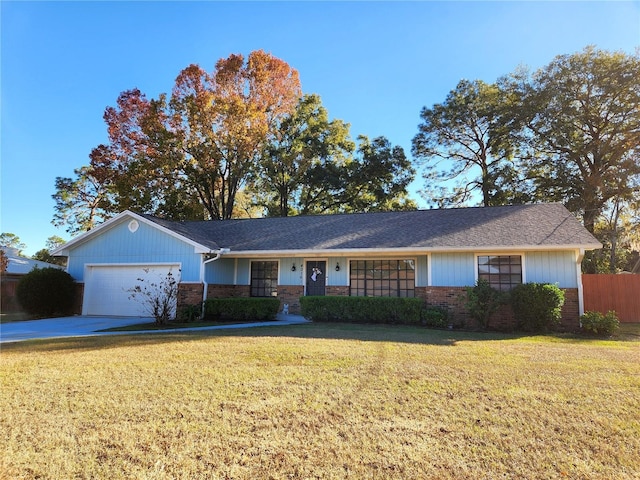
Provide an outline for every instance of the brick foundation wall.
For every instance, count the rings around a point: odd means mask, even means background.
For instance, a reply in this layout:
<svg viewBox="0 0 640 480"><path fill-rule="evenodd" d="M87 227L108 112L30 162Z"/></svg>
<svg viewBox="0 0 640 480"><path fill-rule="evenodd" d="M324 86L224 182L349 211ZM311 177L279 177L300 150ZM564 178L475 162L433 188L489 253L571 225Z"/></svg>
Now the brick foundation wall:
<svg viewBox="0 0 640 480"><path fill-rule="evenodd" d="M207 297L208 298L250 297L250 286L246 285L218 285L208 284Z"/></svg>
<svg viewBox="0 0 640 480"><path fill-rule="evenodd" d="M562 289L565 294L565 302L562 308L562 318L557 330L568 332L578 332L580 323L579 306L579 297L577 288L571 289Z"/></svg>
<svg viewBox="0 0 640 480"><path fill-rule="evenodd" d="M423 299L428 307L437 307L446 309L449 313L449 320L454 326L459 327L472 328L475 326L475 322L468 313L464 305L466 298L466 292L464 287L415 287L415 296Z"/></svg>
<svg viewBox="0 0 640 480"><path fill-rule="evenodd" d="M191 283L179 283L178 288L177 305L178 309L185 306L194 305L199 305L202 301L204 289L204 284L199 283L195 284Z"/></svg>
<svg viewBox="0 0 640 480"><path fill-rule="evenodd" d="M441 307L449 310L450 320L454 326L473 329L479 326L466 310L466 292L465 287L415 287L415 297L422 298L427 306ZM562 318L557 330L562 331L576 331L579 327L578 289L562 289L565 293L565 303L562 309ZM293 314L300 314L300 304L299 299L304 293L303 287L298 285L278 285L278 297L282 307L285 303L289 304L289 312ZM246 285L208 285L208 298L241 297L250 297L250 287ZM509 305L502 305L489 321L489 328L493 330L513 330L516 326L516 321ZM326 296L349 296L349 286L326 286ZM202 298L202 289L198 298ZM203 287L200 285L194 284L194 286Z"/></svg>
<svg viewBox="0 0 640 480"><path fill-rule="evenodd" d="M74 301L73 310L73 315L81 315L82 313L83 302L84 288L84 283L75 283Z"/></svg>
<svg viewBox="0 0 640 480"><path fill-rule="evenodd" d="M289 304L289 313L294 314L300 314L301 310L300 301L300 297L303 296L304 291L303 286L299 285L279 285L277 290L280 303L280 312L285 304Z"/></svg>
<svg viewBox="0 0 640 480"><path fill-rule="evenodd" d="M349 296L349 287L347 286L327 286L325 291L327 296Z"/></svg>
<svg viewBox="0 0 640 480"><path fill-rule="evenodd" d="M450 320L455 326L475 329L480 325L470 316L465 307L466 297L465 287L416 287L415 291L416 297L423 299L427 306L446 308L449 312ZM579 312L578 289L562 289L565 294L565 302L562 309L562 320L555 330L572 332L579 330ZM502 305L490 320L488 328L498 330L512 330L516 328L516 320L510 305Z"/></svg>

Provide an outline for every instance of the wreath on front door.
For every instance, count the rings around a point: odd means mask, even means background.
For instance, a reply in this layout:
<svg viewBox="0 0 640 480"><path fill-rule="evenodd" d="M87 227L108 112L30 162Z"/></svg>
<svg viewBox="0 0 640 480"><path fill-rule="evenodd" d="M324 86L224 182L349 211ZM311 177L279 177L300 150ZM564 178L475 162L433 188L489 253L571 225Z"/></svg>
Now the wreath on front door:
<svg viewBox="0 0 640 480"><path fill-rule="evenodd" d="M311 279L313 282L317 281L317 277L320 275L322 275L322 271L319 268L315 267L312 270Z"/></svg>

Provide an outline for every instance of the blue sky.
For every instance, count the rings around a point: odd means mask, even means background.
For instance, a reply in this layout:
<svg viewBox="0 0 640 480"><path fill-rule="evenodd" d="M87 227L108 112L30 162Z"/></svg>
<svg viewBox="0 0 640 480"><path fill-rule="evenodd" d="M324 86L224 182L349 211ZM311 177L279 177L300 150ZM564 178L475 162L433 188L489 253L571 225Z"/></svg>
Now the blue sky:
<svg viewBox="0 0 640 480"><path fill-rule="evenodd" d="M362 134L372 137L383 135L410 154L411 140L418 130L420 108L442 102L461 79L492 81L524 64L534 70L549 63L555 55L578 52L588 45L631 53L640 45L640 2L427 2L92 2L29 2L1 1L1 156L0 231L15 233L27 246L24 252L29 255L44 247L48 237L55 235L70 239L64 229L52 227L54 182L57 176L73 176L73 169L87 164L90 150L107 139L102 114L121 91L137 87L150 97L170 91L180 70L195 62L211 72L216 61L233 53L247 54L259 48L269 52L298 69L304 93L318 93L331 117L350 122L352 138Z"/></svg>

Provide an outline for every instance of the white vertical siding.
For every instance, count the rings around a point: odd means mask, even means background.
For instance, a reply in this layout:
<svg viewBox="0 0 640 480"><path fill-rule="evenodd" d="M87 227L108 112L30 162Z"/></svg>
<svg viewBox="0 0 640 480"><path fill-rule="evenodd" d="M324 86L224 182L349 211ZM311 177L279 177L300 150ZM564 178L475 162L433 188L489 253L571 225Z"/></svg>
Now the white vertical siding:
<svg viewBox="0 0 640 480"><path fill-rule="evenodd" d="M68 271L76 281L84 281L84 265L88 263L111 264L136 263L140 264L151 263L178 263L182 265L181 277L183 282L200 282L200 275L201 255L194 253L194 247L154 228L140 221L139 228L134 232L129 231L126 221L92 238L90 242L80 244L71 251L69 262Z"/></svg>
<svg viewBox="0 0 640 480"><path fill-rule="evenodd" d="M428 257L424 255L416 257L415 285L418 287L424 287L429 285L428 270Z"/></svg>
<svg viewBox="0 0 640 480"><path fill-rule="evenodd" d="M473 253L435 253L431 255L431 282L432 286L449 286L453 287L460 286L473 286L475 283L475 259Z"/></svg>
<svg viewBox="0 0 640 480"><path fill-rule="evenodd" d="M304 259L292 257L284 257L279 259L280 270L279 275L279 284L284 285L302 285L303 281L304 267L303 268ZM295 265L296 270L292 272L291 268Z"/></svg>
<svg viewBox="0 0 640 480"><path fill-rule="evenodd" d="M327 286L349 286L349 260L345 257L330 257L327 262ZM335 270L337 263L340 267L340 271Z"/></svg>
<svg viewBox="0 0 640 480"><path fill-rule="evenodd" d="M234 283L235 273L235 259L222 257L217 260L206 264L205 269L205 282L212 284L217 284L226 285Z"/></svg>
<svg viewBox="0 0 640 480"><path fill-rule="evenodd" d="M250 259L237 259L236 263L235 276L235 285L250 285Z"/></svg>
<svg viewBox="0 0 640 480"><path fill-rule="evenodd" d="M525 281L528 283L557 283L560 288L578 288L578 283L576 265L576 253L572 251L562 251L560 252L529 252L525 254L526 276Z"/></svg>

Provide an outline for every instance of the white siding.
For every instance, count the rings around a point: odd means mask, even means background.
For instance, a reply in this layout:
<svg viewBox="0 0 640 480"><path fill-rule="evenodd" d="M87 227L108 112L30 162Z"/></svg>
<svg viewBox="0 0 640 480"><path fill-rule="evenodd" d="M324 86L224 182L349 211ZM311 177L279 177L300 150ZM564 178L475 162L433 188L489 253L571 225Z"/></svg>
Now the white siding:
<svg viewBox="0 0 640 480"><path fill-rule="evenodd" d="M327 264L327 286L349 286L349 260L345 257L329 257ZM337 263L340 267L340 271L335 270Z"/></svg>
<svg viewBox="0 0 640 480"><path fill-rule="evenodd" d="M225 285L233 284L235 279L235 270L236 260L232 258L226 258L222 257L217 260L210 262L205 265L205 279L206 283Z"/></svg>
<svg viewBox="0 0 640 480"><path fill-rule="evenodd" d="M304 258L285 257L279 259L280 270L279 275L279 285L302 285L303 281L303 270ZM291 271L292 265L295 265L296 269L295 271Z"/></svg>
<svg viewBox="0 0 640 480"><path fill-rule="evenodd" d="M424 287L429 285L428 280L428 257L423 255L416 258L416 269L415 276L416 274L415 285L418 287Z"/></svg>

